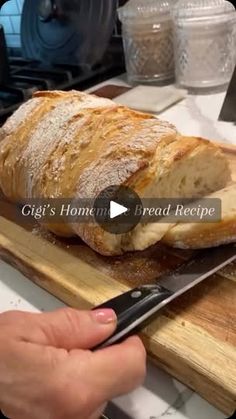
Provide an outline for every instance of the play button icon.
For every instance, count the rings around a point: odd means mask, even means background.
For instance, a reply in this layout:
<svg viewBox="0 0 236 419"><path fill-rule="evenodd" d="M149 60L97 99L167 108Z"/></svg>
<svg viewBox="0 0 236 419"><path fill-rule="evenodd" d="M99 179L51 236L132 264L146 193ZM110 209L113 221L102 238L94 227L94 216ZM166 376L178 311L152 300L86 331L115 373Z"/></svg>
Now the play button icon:
<svg viewBox="0 0 236 419"><path fill-rule="evenodd" d="M142 218L140 208L142 208L142 202L138 195L130 188L121 186L113 185L103 190L96 199L94 205L95 220L104 230L112 234L124 234L130 232L135 228Z"/></svg>
<svg viewBox="0 0 236 419"><path fill-rule="evenodd" d="M113 219L129 211L129 209L124 206L117 203L118 202L111 201L110 204L110 218Z"/></svg>

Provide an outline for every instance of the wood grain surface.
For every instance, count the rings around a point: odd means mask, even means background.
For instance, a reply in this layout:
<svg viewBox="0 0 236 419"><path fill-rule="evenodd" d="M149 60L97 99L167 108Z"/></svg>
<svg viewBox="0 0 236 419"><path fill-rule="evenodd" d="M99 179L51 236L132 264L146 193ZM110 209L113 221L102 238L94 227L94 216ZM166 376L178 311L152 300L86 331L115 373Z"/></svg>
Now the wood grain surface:
<svg viewBox="0 0 236 419"><path fill-rule="evenodd" d="M176 300L152 319L143 330L141 335L150 356L157 364L194 390L226 414L231 415L236 408L236 264L234 263L207 280ZM98 255L78 239L60 240L51 234L41 230L34 222L23 224L15 207L2 196L0 200L0 257L25 274L28 278L72 307L81 308L88 308L101 303L137 285L157 281L159 276L174 269L194 255L194 251L183 251L170 249L162 245L157 245L143 252L131 253L121 257L108 258ZM232 146L223 146L230 162L236 182L236 149ZM104 96L115 97L110 90L110 94L102 92Z"/></svg>

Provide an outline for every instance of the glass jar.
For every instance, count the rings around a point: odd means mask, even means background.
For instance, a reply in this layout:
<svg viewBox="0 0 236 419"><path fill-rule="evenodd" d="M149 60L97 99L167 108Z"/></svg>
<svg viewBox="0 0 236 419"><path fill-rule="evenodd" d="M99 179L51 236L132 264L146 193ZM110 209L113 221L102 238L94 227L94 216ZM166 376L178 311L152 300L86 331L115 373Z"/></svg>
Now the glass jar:
<svg viewBox="0 0 236 419"><path fill-rule="evenodd" d="M174 62L173 39L173 29L170 11L169 1L159 0L131 0L118 10L119 17L122 23L123 39L128 77L130 82L145 82L166 81L174 78Z"/></svg>
<svg viewBox="0 0 236 419"><path fill-rule="evenodd" d="M223 0L178 0L173 7L174 32L175 66L177 83L183 87L192 88L210 88L222 86L228 84L231 78L236 62L236 12L234 7L230 2Z"/></svg>

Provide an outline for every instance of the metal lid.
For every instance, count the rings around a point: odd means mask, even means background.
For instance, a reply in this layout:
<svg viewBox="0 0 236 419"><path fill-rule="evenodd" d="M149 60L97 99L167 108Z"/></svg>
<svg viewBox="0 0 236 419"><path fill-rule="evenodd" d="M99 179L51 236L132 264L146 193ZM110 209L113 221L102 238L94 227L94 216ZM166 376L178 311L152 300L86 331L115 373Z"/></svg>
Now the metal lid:
<svg viewBox="0 0 236 419"><path fill-rule="evenodd" d="M230 15L236 16L235 12L235 8L232 3L226 0L178 0L175 4L173 8L173 13L176 18L186 19L203 18L215 18L230 17Z"/></svg>
<svg viewBox="0 0 236 419"><path fill-rule="evenodd" d="M128 21L133 21L146 23L148 21L156 21L157 17L159 17L162 19L170 19L170 2L165 0L129 0L124 6L118 9L118 13L120 20L124 23Z"/></svg>

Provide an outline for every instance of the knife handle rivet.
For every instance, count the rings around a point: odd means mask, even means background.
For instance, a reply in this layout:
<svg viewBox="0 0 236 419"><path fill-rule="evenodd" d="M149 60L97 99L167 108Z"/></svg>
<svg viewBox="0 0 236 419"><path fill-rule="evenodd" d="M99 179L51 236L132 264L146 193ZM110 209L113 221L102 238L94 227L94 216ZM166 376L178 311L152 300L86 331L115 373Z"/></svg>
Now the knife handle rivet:
<svg viewBox="0 0 236 419"><path fill-rule="evenodd" d="M134 291L133 293L132 291L131 297L135 299L137 299L141 297L142 296L142 292L140 291Z"/></svg>

